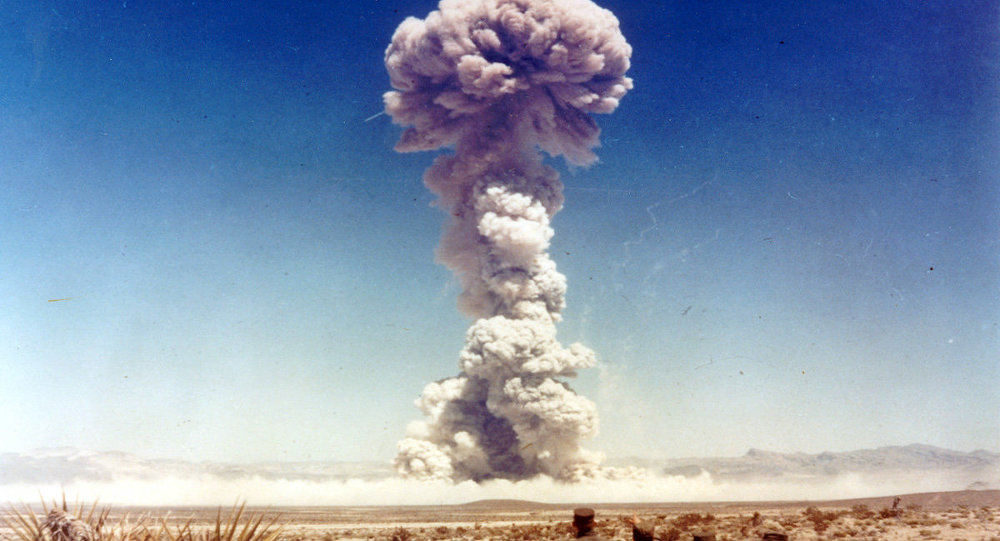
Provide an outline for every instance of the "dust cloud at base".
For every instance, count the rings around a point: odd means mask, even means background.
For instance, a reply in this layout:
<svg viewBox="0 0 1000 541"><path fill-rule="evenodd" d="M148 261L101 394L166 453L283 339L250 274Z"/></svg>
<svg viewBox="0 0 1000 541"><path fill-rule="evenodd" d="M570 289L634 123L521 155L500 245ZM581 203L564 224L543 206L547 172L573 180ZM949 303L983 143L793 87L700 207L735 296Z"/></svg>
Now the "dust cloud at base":
<svg viewBox="0 0 1000 541"><path fill-rule="evenodd" d="M904 475L849 474L801 479L782 479L747 482L715 482L707 472L697 476L649 477L642 479L612 480L601 479L569 484L559 482L545 476L521 481L495 480L478 483L471 481L454 483L449 480L423 481L395 477L377 480L297 480L267 479L257 476L238 479L222 479L215 476L146 478L36 485L18 484L0 485L0 502L37 503L40 495L47 500L59 499L64 492L68 500L127 506L229 506L238 500L261 506L332 506L449 505L489 499L517 499L549 503L570 503L593 502L609 503L808 500L826 500L963 489L965 481L944 474Z"/></svg>

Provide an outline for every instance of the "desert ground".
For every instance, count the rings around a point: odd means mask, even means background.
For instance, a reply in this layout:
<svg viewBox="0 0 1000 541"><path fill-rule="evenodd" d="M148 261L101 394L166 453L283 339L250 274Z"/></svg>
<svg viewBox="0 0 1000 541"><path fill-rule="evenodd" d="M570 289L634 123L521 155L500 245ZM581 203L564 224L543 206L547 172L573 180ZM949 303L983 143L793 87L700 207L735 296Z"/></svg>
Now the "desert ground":
<svg viewBox="0 0 1000 541"><path fill-rule="evenodd" d="M856 500L801 502L766 502L587 504L597 511L599 533L617 541L631 539L631 528L625 519L634 515L656 526L656 537L663 541L690 541L695 535L714 534L717 541L761 539L768 532L784 533L792 540L892 540L1000 541L1000 490L984 490L900 495ZM514 500L476 502L453 506L247 508L242 519L263 516L265 525L274 519L279 539L287 541L404 541L429 540L497 541L570 539L572 509L583 504L553 504ZM148 522L178 528L189 522L194 530L212 531L221 511L214 508L142 508L112 507L105 524ZM20 539L10 527L0 530L4 540ZM8 505L0 516L12 517L15 509Z"/></svg>

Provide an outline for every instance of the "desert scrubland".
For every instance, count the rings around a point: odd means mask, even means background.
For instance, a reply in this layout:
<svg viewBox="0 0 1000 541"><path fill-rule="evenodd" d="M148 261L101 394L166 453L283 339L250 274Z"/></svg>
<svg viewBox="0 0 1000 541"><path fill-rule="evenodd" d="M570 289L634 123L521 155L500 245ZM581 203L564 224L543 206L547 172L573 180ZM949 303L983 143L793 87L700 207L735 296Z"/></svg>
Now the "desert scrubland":
<svg viewBox="0 0 1000 541"><path fill-rule="evenodd" d="M504 499L451 506L246 508L242 513L211 508L105 508L91 515L86 507L75 513L90 521L98 538L104 541L265 541L272 538L294 541L370 540L375 541L456 540L477 541L551 540L572 538L569 522L574 504L546 504ZM624 519L633 515L656 525L656 537L663 541L690 540L696 535L713 533L718 541L760 539L767 532L785 533L792 540L892 540L1000 541L1000 491L989 490L901 495L897 503L894 497L818 502L768 502L628 504L591 505L598 511L598 532L613 539L631 539L631 528ZM0 532L4 540L24 540L26 530L21 519L30 518L28 508L7 506L2 514L6 524ZM47 511L35 506L29 510L41 523Z"/></svg>

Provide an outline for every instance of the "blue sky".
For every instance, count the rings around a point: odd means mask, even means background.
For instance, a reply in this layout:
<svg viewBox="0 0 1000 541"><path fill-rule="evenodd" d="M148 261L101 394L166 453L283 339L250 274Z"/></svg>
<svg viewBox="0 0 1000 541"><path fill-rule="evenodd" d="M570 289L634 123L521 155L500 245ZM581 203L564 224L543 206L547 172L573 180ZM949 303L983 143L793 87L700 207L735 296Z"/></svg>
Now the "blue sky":
<svg viewBox="0 0 1000 541"><path fill-rule="evenodd" d="M399 154L391 150L400 131L379 111L388 83L381 57L396 25L407 15L425 16L435 2L370 1L319 3L109 2L97 7L65 1L15 2L0 14L0 269L0 452L64 445L193 460L390 460L407 423L420 415L412 403L426 382L454 375L467 320L455 310L456 281L432 259L444 218L419 180L433 153ZM601 363L572 384L599 404L602 433L588 445L609 455L663 457L742 454L747 448L815 452L922 442L961 450L998 449L1000 427L1000 9L988 2L846 2L803 6L794 2L616 2L600 3L616 13L632 46L635 87L615 113L597 118L604 131L597 166L562 171L568 202L554 222L553 257L570 283L561 341L581 341L596 351Z"/></svg>

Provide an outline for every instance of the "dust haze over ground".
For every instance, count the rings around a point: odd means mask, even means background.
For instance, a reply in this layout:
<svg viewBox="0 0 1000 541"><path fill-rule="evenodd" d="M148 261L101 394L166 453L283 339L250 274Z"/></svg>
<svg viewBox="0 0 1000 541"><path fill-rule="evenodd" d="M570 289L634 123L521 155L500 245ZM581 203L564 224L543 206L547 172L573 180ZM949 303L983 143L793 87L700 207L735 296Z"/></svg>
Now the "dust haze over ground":
<svg viewBox="0 0 1000 541"><path fill-rule="evenodd" d="M439 198L436 204L451 217L438 250L438 260L455 271L463 287L458 306L475 319L460 355L460 375L426 385L418 405L428 420L412 423L395 460L399 471L409 478L454 480L525 479L542 474L561 480L578 481L599 475L601 455L582 449L581 440L596 434L598 426L596 404L574 392L564 380L595 363L594 353L579 343L564 347L556 340L556 326L565 303L566 281L547 252L553 233L549 220L562 208L563 198L558 172L543 163L538 148L580 166L594 162L599 130L589 113L611 113L633 83L626 77L631 51L613 14L586 0L445 0L425 19L407 18L395 32L385 60L394 90L385 95L386 110L396 123L408 127L395 148L406 153L452 147L455 153L438 156L423 181Z"/></svg>
<svg viewBox="0 0 1000 541"><path fill-rule="evenodd" d="M1000 455L983 451L966 453L916 445L841 453L815 455L770 453L754 450L741 457L689 459L665 461L615 459L608 463L619 468L642 467L649 473L645 476L614 480L597 478L577 483L564 483L543 475L527 480L462 481L401 479L387 463L312 462L240 464L148 459L125 453L53 449L24 453L0 453L0 502L36 502L40 493L50 497L65 491L69 499L94 500L121 505L228 505L241 498L254 505L397 505L454 504L487 499L526 499L550 503L698 501L822 500L973 488L992 489L1000 488Z"/></svg>

